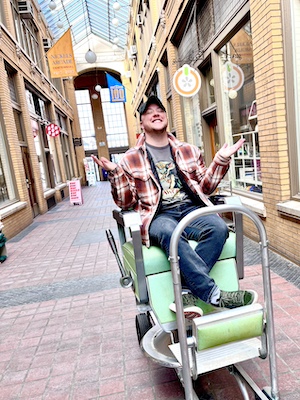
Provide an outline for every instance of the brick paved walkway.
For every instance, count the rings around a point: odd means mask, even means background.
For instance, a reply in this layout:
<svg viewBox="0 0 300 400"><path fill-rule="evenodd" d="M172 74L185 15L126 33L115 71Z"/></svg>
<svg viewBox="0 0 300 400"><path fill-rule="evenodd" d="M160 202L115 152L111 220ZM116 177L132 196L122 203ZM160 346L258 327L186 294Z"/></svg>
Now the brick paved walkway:
<svg viewBox="0 0 300 400"><path fill-rule="evenodd" d="M7 243L8 258L0 267L0 400L93 400L97 399L124 400L172 400L184 398L183 390L174 371L160 366L144 356L137 343L134 320L136 309L132 292L119 287L119 273L116 261L106 241L105 229L117 230L110 214L114 206L107 181L92 187L83 187L84 205L72 206L67 199L45 214L36 218L33 224ZM278 268L272 272L272 278L278 360L279 382L282 400L300 400L300 296L298 267L274 255ZM237 400L242 399L236 380L224 369L200 377L194 386L201 400ZM246 277L241 285L258 290L260 294L261 272L256 258L257 250L254 244L247 240L246 259L249 265L255 261L256 265L246 267ZM262 359L244 363L245 367L260 386L268 385L268 363Z"/></svg>

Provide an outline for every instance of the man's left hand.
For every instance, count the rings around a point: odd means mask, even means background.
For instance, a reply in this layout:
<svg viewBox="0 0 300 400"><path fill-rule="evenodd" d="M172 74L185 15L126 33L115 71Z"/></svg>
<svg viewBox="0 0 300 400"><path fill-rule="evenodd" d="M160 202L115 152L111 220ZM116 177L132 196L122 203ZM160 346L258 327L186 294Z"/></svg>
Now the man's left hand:
<svg viewBox="0 0 300 400"><path fill-rule="evenodd" d="M234 154L236 153L238 149L242 147L242 146L245 141L245 139L239 139L234 145L230 146L229 147L227 143L225 143L219 151L219 153L222 157L229 158Z"/></svg>

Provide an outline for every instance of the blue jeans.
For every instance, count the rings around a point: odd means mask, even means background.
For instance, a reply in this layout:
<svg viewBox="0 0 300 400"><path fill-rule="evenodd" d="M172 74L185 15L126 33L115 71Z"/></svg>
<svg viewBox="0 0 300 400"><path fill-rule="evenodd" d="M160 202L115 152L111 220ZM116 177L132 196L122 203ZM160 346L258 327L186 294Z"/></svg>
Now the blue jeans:
<svg viewBox="0 0 300 400"><path fill-rule="evenodd" d="M220 256L223 246L228 236L228 229L226 223L216 214L206 216L200 217L192 222L183 232L179 240L178 250L179 260L179 265L183 282L192 292L195 295L200 298L205 302L209 303L211 295L216 288L215 282L208 274ZM199 208L196 206L183 204L179 206L162 212L157 215L151 223L149 231L151 244L158 246L169 256L169 247L172 234L179 221L185 216L192 211ZM187 240L193 240L199 242L194 251L189 244Z"/></svg>

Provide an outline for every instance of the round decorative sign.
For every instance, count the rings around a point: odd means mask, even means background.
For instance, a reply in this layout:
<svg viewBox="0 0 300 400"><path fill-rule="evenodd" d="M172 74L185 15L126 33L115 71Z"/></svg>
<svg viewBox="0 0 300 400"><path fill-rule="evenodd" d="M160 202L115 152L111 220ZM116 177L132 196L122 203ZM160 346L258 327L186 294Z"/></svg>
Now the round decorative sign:
<svg viewBox="0 0 300 400"><path fill-rule="evenodd" d="M200 89L201 85L201 78L198 72L187 64L185 64L175 72L173 79L173 85L175 89L178 94L184 97L191 97L198 93Z"/></svg>
<svg viewBox="0 0 300 400"><path fill-rule="evenodd" d="M244 74L242 69L237 65L229 61L224 64L223 77L223 79L225 90L229 91L232 90L237 91L243 86L244 82Z"/></svg>
<svg viewBox="0 0 300 400"><path fill-rule="evenodd" d="M47 126L46 127L46 134L52 137L56 137L59 136L60 132L60 127L55 124L51 123Z"/></svg>

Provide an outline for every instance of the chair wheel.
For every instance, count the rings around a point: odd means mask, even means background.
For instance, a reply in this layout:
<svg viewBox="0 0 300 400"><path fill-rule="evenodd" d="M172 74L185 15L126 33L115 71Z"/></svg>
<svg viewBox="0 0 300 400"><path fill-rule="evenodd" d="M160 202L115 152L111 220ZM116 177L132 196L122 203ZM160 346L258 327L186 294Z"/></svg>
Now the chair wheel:
<svg viewBox="0 0 300 400"><path fill-rule="evenodd" d="M152 328L152 324L148 315L144 313L142 313L137 315L135 320L136 324L136 328L138 340L139 344L140 344L142 339L147 332Z"/></svg>

